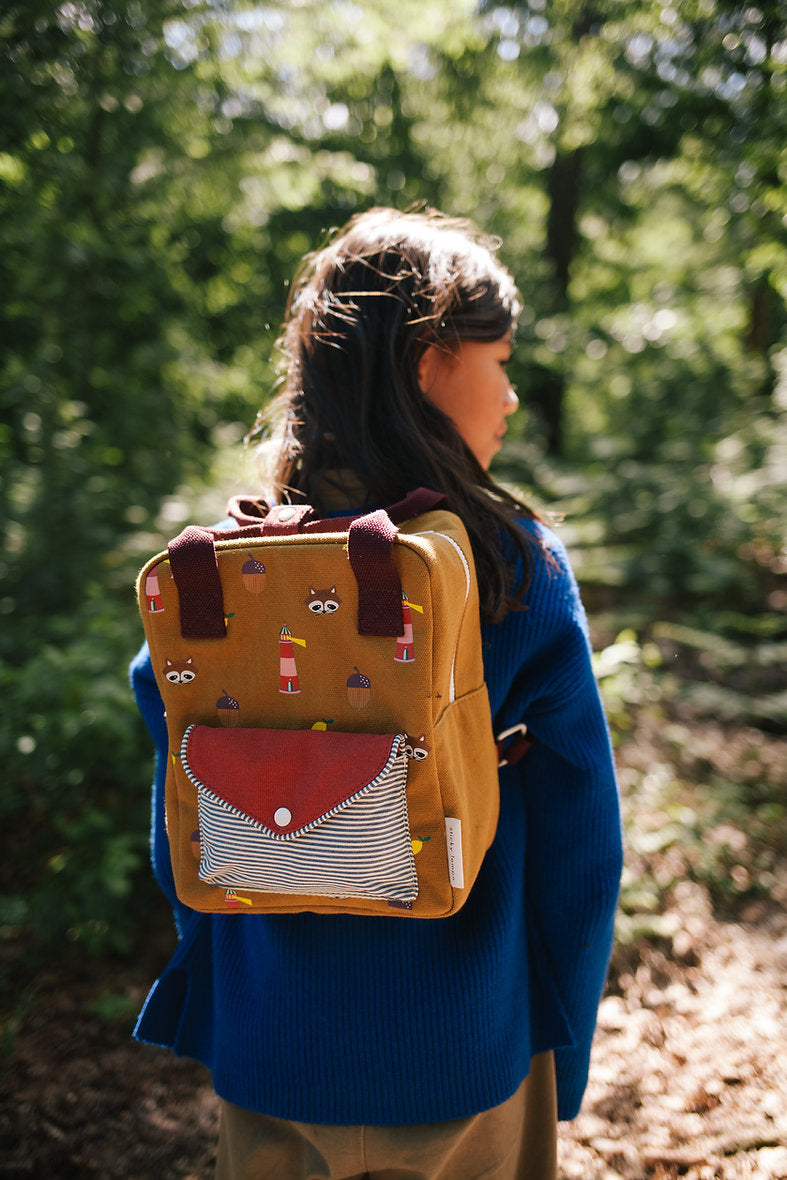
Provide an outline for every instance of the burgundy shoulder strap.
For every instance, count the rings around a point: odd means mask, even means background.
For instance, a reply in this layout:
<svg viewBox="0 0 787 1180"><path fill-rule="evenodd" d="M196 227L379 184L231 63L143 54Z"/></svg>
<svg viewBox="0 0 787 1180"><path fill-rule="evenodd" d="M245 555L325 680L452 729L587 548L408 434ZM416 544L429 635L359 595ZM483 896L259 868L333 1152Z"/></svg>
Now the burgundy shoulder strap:
<svg viewBox="0 0 787 1180"><path fill-rule="evenodd" d="M424 513L439 507L448 508L448 500L445 495L426 488L420 487L411 492L401 500L390 506L387 510L390 519L397 525Z"/></svg>
<svg viewBox="0 0 787 1180"><path fill-rule="evenodd" d="M292 505L286 504L273 506L269 510L263 522L263 535L292 535L302 531L304 524L316 517L315 509L308 505Z"/></svg>
<svg viewBox="0 0 787 1180"><path fill-rule="evenodd" d="M240 527L252 525L260 525L270 509L268 503L263 499L250 496L233 496L228 502L226 508L227 515L233 518Z"/></svg>

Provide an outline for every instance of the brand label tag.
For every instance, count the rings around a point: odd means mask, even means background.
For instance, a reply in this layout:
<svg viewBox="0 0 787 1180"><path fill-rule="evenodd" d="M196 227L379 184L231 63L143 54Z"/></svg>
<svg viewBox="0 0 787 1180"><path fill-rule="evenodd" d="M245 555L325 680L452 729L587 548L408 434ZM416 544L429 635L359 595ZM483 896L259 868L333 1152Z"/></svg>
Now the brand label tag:
<svg viewBox="0 0 787 1180"><path fill-rule="evenodd" d="M449 877L451 885L456 888L464 888L464 882L461 823L459 819L446 817L445 821Z"/></svg>

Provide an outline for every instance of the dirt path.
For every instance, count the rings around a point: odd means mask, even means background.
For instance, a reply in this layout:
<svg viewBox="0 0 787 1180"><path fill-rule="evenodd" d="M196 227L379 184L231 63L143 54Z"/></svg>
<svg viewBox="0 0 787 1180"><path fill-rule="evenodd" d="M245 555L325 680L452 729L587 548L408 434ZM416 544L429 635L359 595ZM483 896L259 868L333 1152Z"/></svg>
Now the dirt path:
<svg viewBox="0 0 787 1180"><path fill-rule="evenodd" d="M785 1179L787 1168L787 918L782 912L751 913L749 923L714 922L703 889L686 883L677 899L685 924L672 943L676 952L669 956L651 948L619 979L620 994L608 996L602 1003L588 1090L580 1117L564 1129L561 1156L563 1180L599 1180L685 1177L689 1180Z"/></svg>
<svg viewBox="0 0 787 1180"><path fill-rule="evenodd" d="M562 1128L561 1173L563 1180L666 1180L680 1176L692 1180L785 1180L787 1171L787 917L776 908L751 907L740 922L714 921L704 889L686 882L675 900L682 927L664 947L626 948L613 991L602 1003L589 1088L580 1118ZM101 982L82 979L71 988L43 993L30 1009L19 1032L13 1064L4 1076L0 1096L0 1176L49 1180L183 1180L210 1180L216 1129L216 1103L203 1068L129 1041L127 1020L108 1020L115 1008L137 1006L147 981L118 974Z"/></svg>

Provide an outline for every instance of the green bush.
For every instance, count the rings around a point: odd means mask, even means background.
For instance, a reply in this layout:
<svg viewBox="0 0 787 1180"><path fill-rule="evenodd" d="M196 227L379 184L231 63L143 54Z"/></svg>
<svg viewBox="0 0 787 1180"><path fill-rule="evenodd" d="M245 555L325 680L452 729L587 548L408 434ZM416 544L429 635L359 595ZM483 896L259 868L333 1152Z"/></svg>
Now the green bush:
<svg viewBox="0 0 787 1180"><path fill-rule="evenodd" d="M0 669L0 689L5 705L0 723L0 755L5 769L0 814L9 852L4 861L0 926L5 936L30 934L43 952L68 941L91 952L129 949L152 895L147 851L149 822L150 742L133 704L125 669L141 635L131 597L124 607L112 601L90 604L72 616L52 620L39 636L28 636L16 663L6 662Z"/></svg>

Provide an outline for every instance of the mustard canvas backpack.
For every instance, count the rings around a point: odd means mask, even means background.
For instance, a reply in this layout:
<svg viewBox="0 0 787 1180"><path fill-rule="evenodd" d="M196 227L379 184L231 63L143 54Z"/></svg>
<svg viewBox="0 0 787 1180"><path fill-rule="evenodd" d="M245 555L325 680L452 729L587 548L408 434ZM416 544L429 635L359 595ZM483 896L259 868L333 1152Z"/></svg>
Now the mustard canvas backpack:
<svg viewBox="0 0 787 1180"><path fill-rule="evenodd" d="M498 816L498 758L483 673L477 584L468 536L461 522L436 494L421 489L391 508L352 518L318 520L312 509L236 498L229 507L238 527L229 530L188 527L141 570L137 594L155 674L164 701L170 751L166 782L166 820L176 887L181 901L200 912L268 913L310 911L428 918L449 916L463 905L494 835Z"/></svg>

